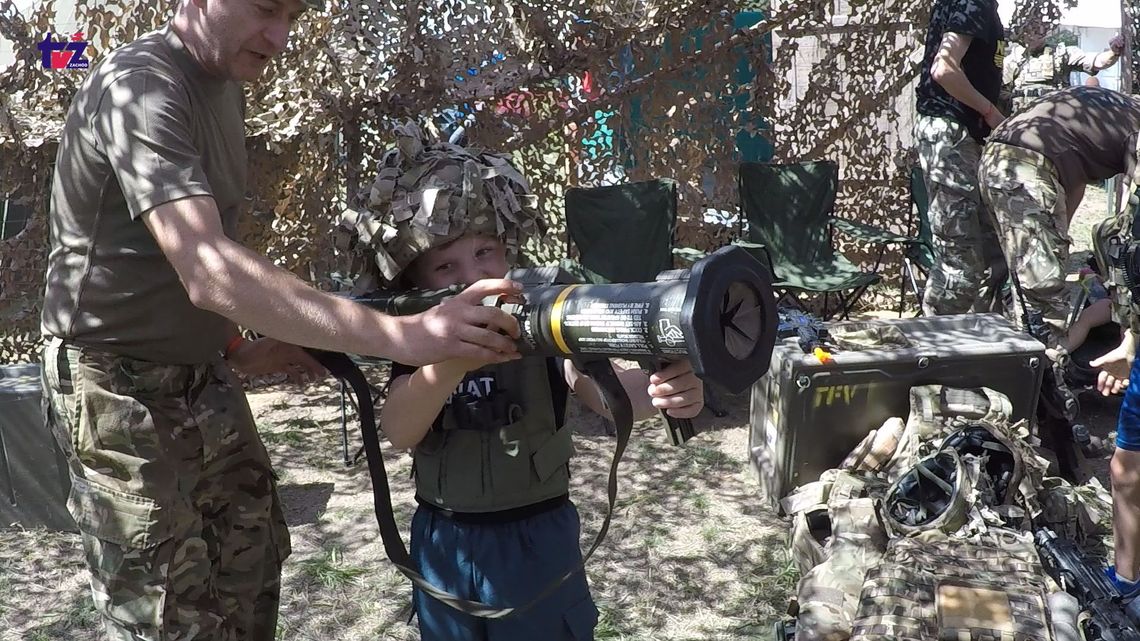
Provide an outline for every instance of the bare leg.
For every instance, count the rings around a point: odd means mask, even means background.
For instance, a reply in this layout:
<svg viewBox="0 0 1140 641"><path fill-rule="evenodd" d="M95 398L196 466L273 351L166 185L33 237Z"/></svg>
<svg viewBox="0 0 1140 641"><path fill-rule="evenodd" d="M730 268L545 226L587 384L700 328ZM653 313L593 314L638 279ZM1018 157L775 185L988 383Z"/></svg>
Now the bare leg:
<svg viewBox="0 0 1140 641"><path fill-rule="evenodd" d="M1093 303L1082 311L1076 320L1069 328L1063 345L1070 354L1084 343L1091 329L1111 321L1111 302L1107 299L1102 299Z"/></svg>
<svg viewBox="0 0 1140 641"><path fill-rule="evenodd" d="M1111 470L1113 505L1113 524L1115 568L1117 576L1127 580L1136 580L1140 566L1140 452L1117 448L1111 462Z"/></svg>

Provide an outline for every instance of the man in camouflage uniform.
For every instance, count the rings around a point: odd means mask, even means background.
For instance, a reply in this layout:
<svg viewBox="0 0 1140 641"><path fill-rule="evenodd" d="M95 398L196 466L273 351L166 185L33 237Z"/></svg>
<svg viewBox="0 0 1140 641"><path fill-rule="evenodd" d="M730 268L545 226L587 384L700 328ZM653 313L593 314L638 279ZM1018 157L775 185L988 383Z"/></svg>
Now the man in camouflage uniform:
<svg viewBox="0 0 1140 641"><path fill-rule="evenodd" d="M1035 14L1017 31L1016 42L1010 43L1003 67L1003 96L1007 96L1012 102L1011 113L1019 112L1035 99L1057 90L1070 87L1070 74L1074 71L1082 71L1091 76L1115 64L1123 52L1124 41L1120 35L1113 38L1108 49L1098 53L1086 52L1076 46L1046 44L1047 29L1040 17Z"/></svg>
<svg viewBox="0 0 1140 641"><path fill-rule="evenodd" d="M918 151L930 199L929 211L936 259L927 282L922 308L929 315L999 310L1002 304L1001 289L1007 273L991 222L983 215L977 185L977 169L983 138L1005 117L993 104L999 97L1004 31L998 14L996 0L938 0L933 4L921 77L916 92L918 115L915 128Z"/></svg>
<svg viewBox="0 0 1140 641"><path fill-rule="evenodd" d="M991 135L983 154L979 175L983 202L992 214L1015 285L1013 322L1046 344L1055 366L1055 378L1068 405L1069 419L1075 418L1075 399L1063 383L1062 371L1068 357L1067 333L1072 301L1066 286L1066 265L1069 245L1068 224L1082 199L1086 184L1130 172L1135 161L1135 134L1140 128L1140 101L1103 88L1080 86L1049 94L1003 123Z"/></svg>
<svg viewBox="0 0 1140 641"><path fill-rule="evenodd" d="M73 486L67 504L81 532L96 607L113 641L270 641L275 639L281 564L291 549L270 463L232 367L251 375L284 370L302 378L319 374L319 367L298 345L386 357L421 365L460 355L504 362L516 356L517 323L502 310L477 305L487 295L520 291L515 284L501 280L482 281L429 313L397 319L314 289L234 241L247 173L242 82L258 79L270 59L285 48L291 24L306 9L301 0L186 0L169 25L115 50L92 71L74 98L61 135L49 215L52 245L47 273L42 328L48 340L43 356L45 419L67 457ZM236 324L273 337L247 342L237 334Z"/></svg>

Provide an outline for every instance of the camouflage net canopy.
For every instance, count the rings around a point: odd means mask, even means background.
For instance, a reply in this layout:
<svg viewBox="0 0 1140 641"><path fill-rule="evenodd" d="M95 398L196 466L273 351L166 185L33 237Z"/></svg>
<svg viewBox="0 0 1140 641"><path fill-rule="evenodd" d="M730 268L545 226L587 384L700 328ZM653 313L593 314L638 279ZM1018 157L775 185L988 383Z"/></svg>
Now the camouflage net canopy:
<svg viewBox="0 0 1140 641"><path fill-rule="evenodd" d="M381 154L392 145L391 125L409 117L429 126L446 109L465 113L470 144L510 155L529 180L551 229L546 238L525 248L532 259L544 263L564 254L563 196L566 188L669 176L680 184L679 244L707 250L738 235L736 169L739 161L837 159L842 170L837 215L904 232L911 226L906 177L910 156L914 88L930 0L785 0L755 12L759 5L726 0L507 0L492 2L433 0L425 3L331 0L327 12L309 12L295 27L288 50L248 92L249 206L241 241L316 284L328 287L344 267L332 246L332 230L349 194L358 194L376 174ZM31 15L21 15L11 0L0 0L0 33L16 53L16 64L0 71L0 192L30 207L32 218L21 233L0 242L0 362L34 360L47 241L45 220L56 138L64 110L85 72L42 70L36 45L60 20L53 0L38 1ZM175 4L172 0L77 0L72 24L82 25L92 65L113 48L169 20ZM1056 11L1057 0L1021 6L1020 11ZM870 260L873 252L847 252Z"/></svg>

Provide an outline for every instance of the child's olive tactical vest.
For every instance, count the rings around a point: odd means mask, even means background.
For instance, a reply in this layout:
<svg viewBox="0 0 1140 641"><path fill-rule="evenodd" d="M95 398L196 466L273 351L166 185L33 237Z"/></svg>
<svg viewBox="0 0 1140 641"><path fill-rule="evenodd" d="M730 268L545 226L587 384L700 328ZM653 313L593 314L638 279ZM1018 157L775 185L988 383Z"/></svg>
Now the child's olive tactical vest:
<svg viewBox="0 0 1140 641"><path fill-rule="evenodd" d="M442 429L432 429L414 450L414 470L418 499L453 512L492 512L525 506L568 493L569 473L568 462L574 452L569 428L559 428L552 397L546 358L525 358L518 361L490 366L477 371L496 380L496 390L481 398L457 392L443 411Z"/></svg>

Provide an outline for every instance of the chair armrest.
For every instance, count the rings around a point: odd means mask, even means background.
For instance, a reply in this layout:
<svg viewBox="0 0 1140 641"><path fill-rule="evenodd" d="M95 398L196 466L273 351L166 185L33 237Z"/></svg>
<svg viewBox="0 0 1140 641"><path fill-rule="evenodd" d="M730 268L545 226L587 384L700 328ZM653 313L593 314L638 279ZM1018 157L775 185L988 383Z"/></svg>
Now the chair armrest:
<svg viewBox="0 0 1140 641"><path fill-rule="evenodd" d="M766 250L766 246L762 243L757 243L749 241L739 240L735 240L731 242L733 245L752 250Z"/></svg>
<svg viewBox="0 0 1140 641"><path fill-rule="evenodd" d="M905 243L919 242L918 239L890 232L868 224L831 216L830 221L833 226L843 233L865 241L882 244L893 243Z"/></svg>
<svg viewBox="0 0 1140 641"><path fill-rule="evenodd" d="M684 262L691 264L696 262L704 258L708 255L708 252L688 247L674 247L672 250L672 254Z"/></svg>

